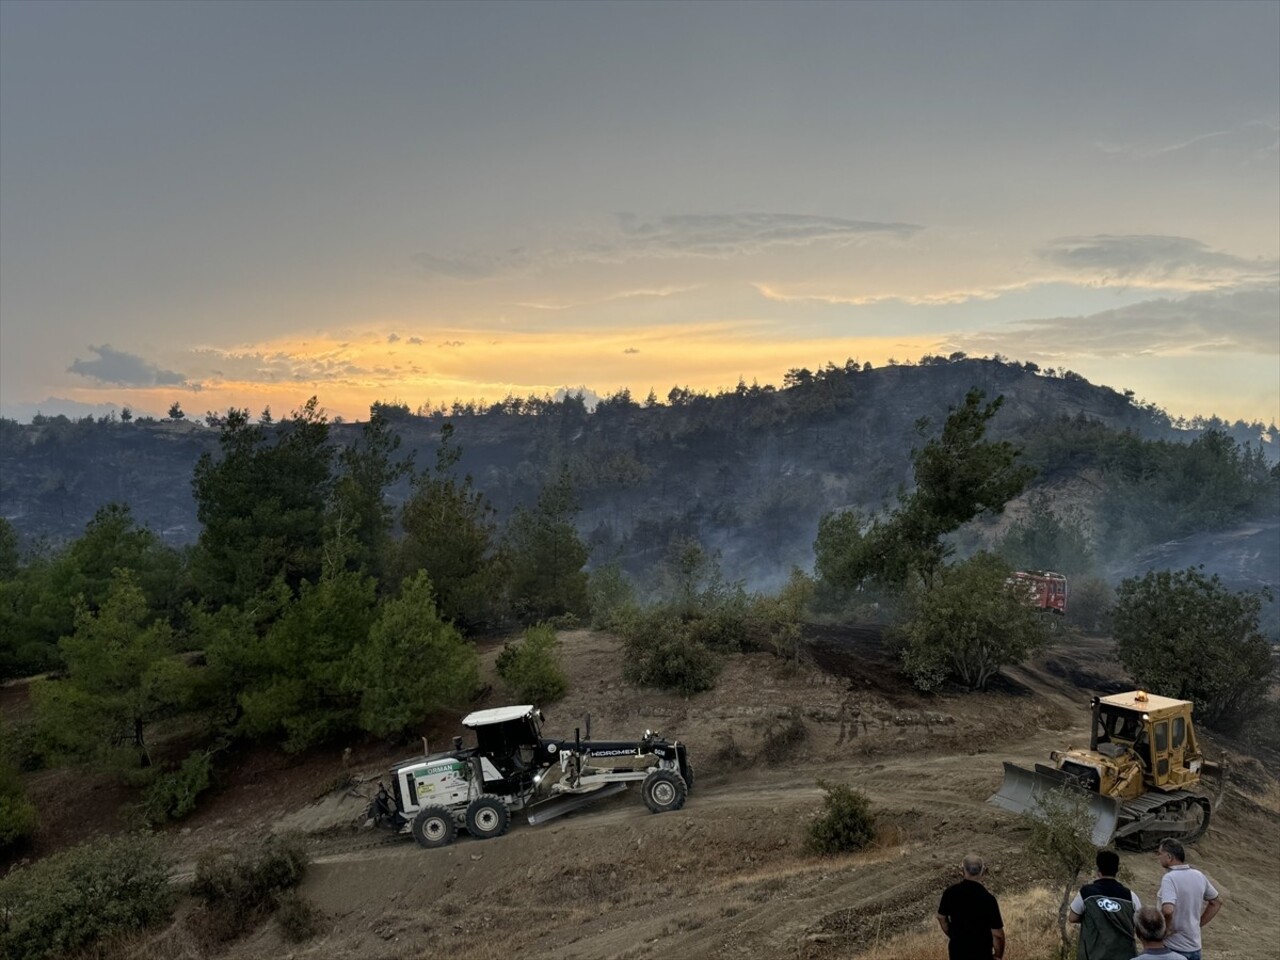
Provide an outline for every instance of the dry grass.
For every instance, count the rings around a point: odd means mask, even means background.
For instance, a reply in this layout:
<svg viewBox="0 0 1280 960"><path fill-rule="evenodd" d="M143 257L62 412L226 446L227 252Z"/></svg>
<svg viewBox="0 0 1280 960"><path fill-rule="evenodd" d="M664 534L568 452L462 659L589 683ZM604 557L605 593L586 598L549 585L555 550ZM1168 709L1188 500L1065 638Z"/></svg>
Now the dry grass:
<svg viewBox="0 0 1280 960"><path fill-rule="evenodd" d="M1057 896L1041 886L1001 898L1001 908L1007 939L1006 960L1056 960L1059 939L1056 927ZM867 949L848 956L847 960L948 960L946 943L932 916L926 924L922 922L919 928L892 937Z"/></svg>

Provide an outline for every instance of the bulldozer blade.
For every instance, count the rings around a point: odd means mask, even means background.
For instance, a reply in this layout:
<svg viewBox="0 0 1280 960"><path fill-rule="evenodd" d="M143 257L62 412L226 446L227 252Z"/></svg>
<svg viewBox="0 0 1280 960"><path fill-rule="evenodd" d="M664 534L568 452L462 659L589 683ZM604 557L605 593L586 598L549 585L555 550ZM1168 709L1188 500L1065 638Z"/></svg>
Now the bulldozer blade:
<svg viewBox="0 0 1280 960"><path fill-rule="evenodd" d="M1034 772L1005 761L1004 766L1004 779L999 791L989 798L987 802L1010 812L1035 816L1040 809L1041 798L1055 791L1070 787L1075 781L1054 768L1038 764ZM1093 824L1091 839L1095 846L1104 847L1111 841L1117 828L1121 804L1119 800L1088 791L1088 812Z"/></svg>
<svg viewBox="0 0 1280 960"><path fill-rule="evenodd" d="M625 791L628 785L623 782L615 782L585 794L569 794L543 801L530 808L527 818L529 825L538 825L609 796Z"/></svg>

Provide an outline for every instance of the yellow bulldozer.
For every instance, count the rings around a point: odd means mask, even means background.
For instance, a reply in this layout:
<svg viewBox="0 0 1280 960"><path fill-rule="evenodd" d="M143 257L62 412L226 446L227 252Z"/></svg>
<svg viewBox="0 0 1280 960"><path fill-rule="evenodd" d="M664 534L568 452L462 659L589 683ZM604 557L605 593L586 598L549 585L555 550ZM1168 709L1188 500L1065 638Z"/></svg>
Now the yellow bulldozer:
<svg viewBox="0 0 1280 960"><path fill-rule="evenodd" d="M1092 699L1092 728L1088 749L1073 747L1049 754L1054 766L1036 764L1033 772L1005 761L1002 788L987 801L1013 813L1037 813L1046 794L1072 787L1085 792L1093 822L1093 842L1100 847L1110 844L1139 849L1153 849L1164 837L1174 837L1185 843L1196 840L1207 829L1214 806L1220 798L1225 781L1224 764L1205 761L1192 723L1192 702L1163 697L1139 690Z"/></svg>

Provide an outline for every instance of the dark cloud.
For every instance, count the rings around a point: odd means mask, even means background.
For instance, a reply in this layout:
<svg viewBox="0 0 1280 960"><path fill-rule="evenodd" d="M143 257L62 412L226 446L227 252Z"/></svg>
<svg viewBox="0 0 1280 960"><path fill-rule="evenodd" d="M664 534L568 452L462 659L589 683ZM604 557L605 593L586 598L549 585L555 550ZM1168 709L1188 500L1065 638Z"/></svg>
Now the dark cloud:
<svg viewBox="0 0 1280 960"><path fill-rule="evenodd" d="M410 337L407 341L408 344L413 345L422 345L424 342L421 337L413 336L415 337Z"/></svg>
<svg viewBox="0 0 1280 960"><path fill-rule="evenodd" d="M1057 357L1151 355L1182 353L1241 353L1276 356L1280 351L1276 317L1280 315L1280 289L1264 289L1195 293L1180 299L1155 299L1083 317L1062 317L1026 320L956 339L955 346L973 353L1001 352L1018 357L1052 356Z"/></svg>
<svg viewBox="0 0 1280 960"><path fill-rule="evenodd" d="M624 354L637 354L641 352L638 348L630 347L623 351Z"/></svg>
<svg viewBox="0 0 1280 960"><path fill-rule="evenodd" d="M466 342L459 340L442 341L438 346L442 348L454 348L463 346Z"/></svg>
<svg viewBox="0 0 1280 960"><path fill-rule="evenodd" d="M399 335L393 332L388 335L387 340L388 343L397 343L400 339Z"/></svg>
<svg viewBox="0 0 1280 960"><path fill-rule="evenodd" d="M1146 284L1181 283L1210 287L1235 285L1248 281L1274 278L1280 269L1276 261L1252 260L1213 250L1200 241L1184 237L1153 235L1136 235L1122 236L1099 235L1083 237L1066 237L1053 240L1038 252L1042 258L1071 272L1109 284L1128 283L1138 286Z"/></svg>
<svg viewBox="0 0 1280 960"><path fill-rule="evenodd" d="M924 228L916 224L868 221L790 213L719 213L674 215L648 219L629 213L619 213L610 228L557 241L536 252L521 246L499 251L476 249L443 256L421 252L413 260L429 273L466 280L480 280L580 262L619 263L630 259L693 257L722 259L753 254L776 246L805 246L817 243L847 245L877 239L908 239Z"/></svg>
<svg viewBox="0 0 1280 960"><path fill-rule="evenodd" d="M100 346L89 345L88 349L97 355L96 359L87 360L75 359L68 371L105 384L140 387L161 386L181 386L187 384L187 378L179 373L163 369L136 355L117 350L106 344Z"/></svg>
<svg viewBox="0 0 1280 960"><path fill-rule="evenodd" d="M752 253L777 245L803 246L819 242L852 243L878 236L906 239L923 229L919 225L856 220L799 214L773 213L711 214L676 215L647 220L625 213L618 215L618 222L626 239L625 250L630 256L655 256L686 255L721 258Z"/></svg>

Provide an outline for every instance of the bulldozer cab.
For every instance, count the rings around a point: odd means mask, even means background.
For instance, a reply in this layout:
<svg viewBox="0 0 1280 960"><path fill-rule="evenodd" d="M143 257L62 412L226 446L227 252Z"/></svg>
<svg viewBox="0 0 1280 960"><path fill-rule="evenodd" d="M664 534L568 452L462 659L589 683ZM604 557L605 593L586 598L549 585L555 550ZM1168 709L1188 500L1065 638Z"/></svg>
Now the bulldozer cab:
<svg viewBox="0 0 1280 960"><path fill-rule="evenodd" d="M1116 757L1131 749L1143 765L1144 777L1148 784L1160 787L1175 787L1198 781L1199 751L1191 721L1192 702L1146 694L1143 690L1093 699L1094 721L1090 749L1104 756Z"/></svg>

